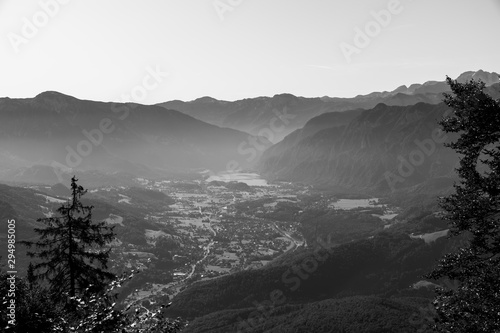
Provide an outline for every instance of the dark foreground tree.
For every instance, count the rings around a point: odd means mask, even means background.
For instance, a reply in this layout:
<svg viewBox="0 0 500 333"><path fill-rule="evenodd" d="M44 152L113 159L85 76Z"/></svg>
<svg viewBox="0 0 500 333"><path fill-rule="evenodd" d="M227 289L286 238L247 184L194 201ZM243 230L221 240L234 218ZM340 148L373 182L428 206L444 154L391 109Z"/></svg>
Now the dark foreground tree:
<svg viewBox="0 0 500 333"><path fill-rule="evenodd" d="M39 240L34 242L24 242L30 249L34 247L36 251L28 251L28 255L37 259L34 269L36 278L48 281L51 290L56 298L63 299L65 294L71 297L81 295L85 292L93 293L102 291L114 274L107 271L107 266L110 249L105 246L114 239L113 228L106 226L105 222L94 223L91 219L93 206L84 206L80 199L86 192L82 186L77 185L77 180L74 176L71 181L71 198L57 210L60 216L37 219L45 224L46 228L36 228L35 230L40 236Z"/></svg>
<svg viewBox="0 0 500 333"><path fill-rule="evenodd" d="M95 332L118 333L179 333L186 323L181 318L171 319L164 315L165 311L172 303L162 304L156 304L156 306L150 309L146 308L139 303L134 302L125 307L114 302L117 297L117 290L137 273L132 270L130 277L125 274L108 284L106 290L102 293L73 298L77 307L72 314L65 314L54 326L54 331L69 332Z"/></svg>
<svg viewBox="0 0 500 333"><path fill-rule="evenodd" d="M82 296L76 296L69 299L74 306L73 311L68 311L67 307L51 298L47 289L37 284L30 285L28 278L16 278L15 285L15 310L11 310L8 306L12 297L8 295L11 282L8 278L12 276L0 270L0 301L4 306L0 307L0 332L11 333L51 333L55 332L70 333L177 333L187 324L181 318L169 319L164 315L165 309L169 307L170 303L157 305L151 309L144 308L140 303L130 304L126 307L122 304L115 303L121 285L126 284L137 272L125 274L110 282L101 293L86 293Z"/></svg>
<svg viewBox="0 0 500 333"><path fill-rule="evenodd" d="M0 308L0 332L11 332L22 333L41 332L39 333L51 332L55 322L61 317L61 307L53 302L44 288L37 286L30 286L26 278L15 277L15 306L12 311L8 307L13 299L10 295L11 287L9 286L12 280L12 275L5 272L0 272L0 300L3 304Z"/></svg>
<svg viewBox="0 0 500 333"><path fill-rule="evenodd" d="M436 330L440 332L465 332L469 333L480 332L500 332L500 101L493 99L483 91L485 83L473 81L462 84L448 78L452 93L445 96L445 102L453 111L452 115L443 119L440 123L445 132L460 134L456 141L448 145L461 155L460 164L457 170L461 182L455 185L455 193L441 200L441 206L445 211L445 217L449 222L452 236L465 235L469 240L464 247L460 248L457 252L446 255L441 261L439 267L428 276L435 279L448 278L455 281L456 288L444 288L438 290L438 295L434 303L437 313Z"/></svg>

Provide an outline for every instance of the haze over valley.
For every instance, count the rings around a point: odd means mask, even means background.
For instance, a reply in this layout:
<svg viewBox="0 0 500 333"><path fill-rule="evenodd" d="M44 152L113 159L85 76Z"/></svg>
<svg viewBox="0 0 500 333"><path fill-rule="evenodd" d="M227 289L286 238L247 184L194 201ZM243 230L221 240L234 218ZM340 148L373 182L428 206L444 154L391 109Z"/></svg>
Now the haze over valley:
<svg viewBox="0 0 500 333"><path fill-rule="evenodd" d="M156 1L146 4L114 0L109 3L45 0L36 5L0 3L5 52L0 90L0 288L4 305L0 309L0 326L6 332L243 332L266 333L293 332L468 332L495 332L499 330L498 304L498 167L500 98L499 47L493 32L498 31L500 8L493 0L478 4L466 0L441 2L379 1L306 3L301 1L253 2L220 0L194 3Z"/></svg>

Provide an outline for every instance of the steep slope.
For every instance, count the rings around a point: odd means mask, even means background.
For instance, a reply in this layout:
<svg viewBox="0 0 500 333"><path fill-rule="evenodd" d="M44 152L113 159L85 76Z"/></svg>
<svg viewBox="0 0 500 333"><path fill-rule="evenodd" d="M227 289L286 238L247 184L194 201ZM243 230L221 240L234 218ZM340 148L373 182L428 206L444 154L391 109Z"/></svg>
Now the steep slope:
<svg viewBox="0 0 500 333"><path fill-rule="evenodd" d="M378 332L382 333L423 332L423 324L426 319L422 314L422 310L428 310L429 301L424 298L384 298L373 296L356 296L339 299L331 299L303 304L296 304L273 308L262 306L258 308L248 308L236 310L227 310L218 312L193 320L183 332L188 333L199 333L203 332L220 333L230 332L275 333L302 332L364 332L369 333Z"/></svg>
<svg viewBox="0 0 500 333"><path fill-rule="evenodd" d="M317 133L322 130L330 128L338 127L340 128L347 125L354 119L362 113L363 109L359 109L355 110L336 112L330 112L322 114L309 120L304 126L304 127L293 132L285 138L288 145L297 143Z"/></svg>
<svg viewBox="0 0 500 333"><path fill-rule="evenodd" d="M450 176L457 159L450 149L444 148L442 142L450 140L451 136L443 136L438 131L438 121L448 108L443 104L434 105L419 103L412 106L388 106L382 103L370 110L363 111L346 126L333 126L319 131L297 142L292 136L266 150L259 162L259 170L265 175L272 178L333 186L340 190L359 190L385 191L414 185L435 177Z"/></svg>
<svg viewBox="0 0 500 333"><path fill-rule="evenodd" d="M418 103L410 106L389 106L381 103L372 109L348 111L341 113L329 113L313 118L301 129L296 131L265 151L258 164L259 171L268 178L290 181L298 181L323 186L332 186L339 191L383 193L405 188L427 193L437 193L447 188L453 183L454 168L459 158L451 149L444 147L443 143L452 141L454 136L441 133L438 122L449 109L443 103L435 104ZM500 98L500 82L486 87L485 91L495 99ZM474 76L470 73L465 79Z"/></svg>
<svg viewBox="0 0 500 333"><path fill-rule="evenodd" d="M279 325L287 326L283 317L291 319L294 313L299 316L293 326L312 325L317 331L321 331L310 322L310 316L321 301L328 310L335 312L336 305L326 304L330 302L350 308L354 296L364 296L357 298L360 311L371 312L370 308L364 308L366 302L390 304L396 308L399 315L410 314L401 308L401 297L433 295L430 293L418 292L408 287L420 280L422 275L430 270L442 253L449 250L449 241L443 238L430 245L420 240L411 240L407 235L382 233L371 239L358 241L331 248L327 246L314 249L303 249L291 254L277 265L271 265L260 269L245 271L211 280L195 283L177 296L168 312L172 316L180 315L197 319L190 324L189 332L202 332L201 327L218 327L214 332L224 332L219 326L227 327L227 331L235 331L241 323L249 318L256 317L260 324L273 323L278 325L266 326L268 330ZM334 326L342 320L329 318L328 324ZM357 317L354 313L347 311L343 315ZM402 326L410 329L407 319ZM377 295L382 298L370 298L369 295ZM259 317L265 317L264 323L260 321ZM268 331L261 328L254 332ZM258 316L250 314L257 310Z"/></svg>
<svg viewBox="0 0 500 333"><path fill-rule="evenodd" d="M135 175L154 170L181 170L199 168L206 168L216 170L225 170L227 162L234 160L242 167L247 167L251 164L238 151L238 146L250 140L248 134L232 129L222 128L202 122L180 112L156 106L94 102L81 100L55 92L47 92L30 99L0 99L0 154L2 161L0 168L5 173L18 167L30 167L34 165L51 165L55 160L62 169L72 168L83 170L95 169L127 172ZM263 138L252 138L266 144L270 144ZM36 172L47 172L40 169Z"/></svg>

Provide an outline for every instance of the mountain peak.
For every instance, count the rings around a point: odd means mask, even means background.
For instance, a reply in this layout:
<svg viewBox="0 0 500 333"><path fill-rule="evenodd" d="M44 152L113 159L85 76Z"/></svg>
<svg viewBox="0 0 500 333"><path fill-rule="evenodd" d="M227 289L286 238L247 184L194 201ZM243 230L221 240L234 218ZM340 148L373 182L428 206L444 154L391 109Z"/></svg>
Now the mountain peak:
<svg viewBox="0 0 500 333"><path fill-rule="evenodd" d="M72 96L66 95L62 93L55 91L45 91L35 96L35 98L73 98Z"/></svg>
<svg viewBox="0 0 500 333"><path fill-rule="evenodd" d="M31 98L31 102L40 106L44 106L58 113L63 111L72 103L79 100L72 96L66 95L56 91L47 91L39 94L32 99Z"/></svg>
<svg viewBox="0 0 500 333"><path fill-rule="evenodd" d="M393 91L393 93L406 92L408 91L408 87L406 85L402 85L400 86Z"/></svg>
<svg viewBox="0 0 500 333"><path fill-rule="evenodd" d="M66 103L70 101L76 100L76 98L72 96L68 95L55 91L45 91L35 96L34 99L35 101L40 102L62 103Z"/></svg>
<svg viewBox="0 0 500 333"><path fill-rule="evenodd" d="M458 76L456 80L461 83L463 83L470 80L479 80L483 81L486 85L487 86L500 82L500 76L498 73L494 72L487 72L480 69L476 71L467 71Z"/></svg>
<svg viewBox="0 0 500 333"><path fill-rule="evenodd" d="M275 98L289 98L293 99L298 98L294 95L289 93L282 93L280 94L276 94L272 97Z"/></svg>
<svg viewBox="0 0 500 333"><path fill-rule="evenodd" d="M219 102L218 100L209 96L204 96L199 98L198 98L192 101L192 102L205 103L212 103Z"/></svg>

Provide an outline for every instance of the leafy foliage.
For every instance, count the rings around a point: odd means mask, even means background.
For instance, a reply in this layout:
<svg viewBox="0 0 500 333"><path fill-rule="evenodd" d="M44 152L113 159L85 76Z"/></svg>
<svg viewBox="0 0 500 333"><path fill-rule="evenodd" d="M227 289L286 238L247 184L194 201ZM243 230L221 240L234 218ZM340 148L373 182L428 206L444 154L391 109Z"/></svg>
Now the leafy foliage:
<svg viewBox="0 0 500 333"><path fill-rule="evenodd" d="M36 328L39 333L50 332L55 320L61 312L61 306L54 304L47 289L40 286L29 283L26 278L15 278L15 326L7 322L13 318L7 316L10 312L7 307L12 299L9 295L10 283L7 279L10 275L4 272L0 272L0 292L2 296L2 305L0 309L0 328L7 332L30 333Z"/></svg>
<svg viewBox="0 0 500 333"><path fill-rule="evenodd" d="M435 302L438 318L436 329L440 332L500 332L500 326L500 225L499 221L500 213L500 102L494 100L483 91L485 85L481 82L471 81L462 84L447 78L453 94L446 94L445 103L453 109L453 114L440 122L444 131L461 134L457 140L448 145L461 155L460 165L457 170L461 183L455 186L455 193L441 200L441 205L445 212L445 217L448 221L453 235L468 235L471 241L456 252L448 254L442 259L438 268L428 276L436 279L447 277L457 282L457 288L440 288Z"/></svg>
<svg viewBox="0 0 500 333"><path fill-rule="evenodd" d="M0 310L0 326L6 332L30 333L34 332L43 333L48 332L75 333L85 332L128 333L177 333L185 326L185 322L179 318L172 320L164 316L165 309L171 304L164 304L152 309L147 309L138 304L131 304L125 308L119 305L116 300L120 287L135 276L139 272L133 271L131 273L125 274L109 283L101 293L94 293L88 288L80 295L73 297L69 297L69 305L58 303L56 299L52 298L50 290L38 284L30 284L26 278L16 279L16 302L15 325L8 325L8 310L6 306L2 306ZM8 274L2 273L0 277L0 291L3 296L3 305L6 305L9 300L7 294L9 287L7 280Z"/></svg>

